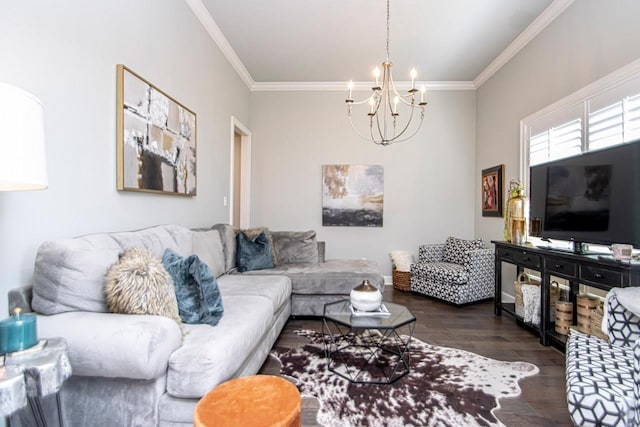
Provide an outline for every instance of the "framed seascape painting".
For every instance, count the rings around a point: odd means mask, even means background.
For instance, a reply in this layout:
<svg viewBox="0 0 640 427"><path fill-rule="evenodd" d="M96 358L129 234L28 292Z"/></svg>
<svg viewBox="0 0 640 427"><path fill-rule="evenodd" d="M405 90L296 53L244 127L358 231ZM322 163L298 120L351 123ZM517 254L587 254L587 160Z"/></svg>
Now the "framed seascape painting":
<svg viewBox="0 0 640 427"><path fill-rule="evenodd" d="M383 227L383 198L384 182L383 167L379 165L323 165L322 226L344 226Z"/></svg>
<svg viewBox="0 0 640 427"><path fill-rule="evenodd" d="M125 190L189 196L196 196L196 156L197 136L196 127L197 121L196 114L123 65L118 65L117 70L117 190Z"/></svg>
<svg viewBox="0 0 640 427"><path fill-rule="evenodd" d="M494 167L482 170L481 186L482 216L503 217L503 179L504 165L500 165Z"/></svg>

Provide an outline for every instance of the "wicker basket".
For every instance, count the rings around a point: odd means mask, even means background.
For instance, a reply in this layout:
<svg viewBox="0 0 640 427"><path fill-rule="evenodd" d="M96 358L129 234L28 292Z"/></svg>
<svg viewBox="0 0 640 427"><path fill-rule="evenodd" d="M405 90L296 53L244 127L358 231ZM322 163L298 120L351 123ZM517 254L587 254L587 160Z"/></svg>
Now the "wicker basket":
<svg viewBox="0 0 640 427"><path fill-rule="evenodd" d="M555 311L555 329L556 333L564 335L568 335L573 322L573 303L569 301L557 301Z"/></svg>
<svg viewBox="0 0 640 427"><path fill-rule="evenodd" d="M394 289L402 291L411 291L410 284L411 273L409 272L398 271L394 266L392 269L392 281Z"/></svg>
<svg viewBox="0 0 640 427"><path fill-rule="evenodd" d="M608 341L608 336L602 332L601 328L603 317L603 303L604 302L600 301L595 309L590 310L590 317L589 330L590 334L604 340L604 341Z"/></svg>
<svg viewBox="0 0 640 427"><path fill-rule="evenodd" d="M577 326L579 331L585 334L590 334L591 332L590 322L591 311L597 307L599 303L599 299L598 298L588 294L581 294L576 297L577 315ZM597 327L601 327L598 324Z"/></svg>

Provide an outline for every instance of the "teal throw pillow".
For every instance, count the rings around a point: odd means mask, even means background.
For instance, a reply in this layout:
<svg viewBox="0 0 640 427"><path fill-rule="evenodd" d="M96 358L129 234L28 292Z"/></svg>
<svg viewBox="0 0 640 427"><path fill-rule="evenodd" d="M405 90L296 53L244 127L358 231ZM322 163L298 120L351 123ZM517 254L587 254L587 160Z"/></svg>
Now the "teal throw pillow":
<svg viewBox="0 0 640 427"><path fill-rule="evenodd" d="M269 238L264 231L257 235L252 241L245 233L241 231L237 237L237 258L236 260L238 271L243 272L253 270L257 270L274 268L272 256L272 249Z"/></svg>
<svg viewBox="0 0 640 427"><path fill-rule="evenodd" d="M218 324L224 313L220 291L215 276L209 267L195 255L185 257L181 256L170 249L166 249L163 255L162 261L165 268L173 279L180 318L184 323L191 324L205 323L214 326Z"/></svg>

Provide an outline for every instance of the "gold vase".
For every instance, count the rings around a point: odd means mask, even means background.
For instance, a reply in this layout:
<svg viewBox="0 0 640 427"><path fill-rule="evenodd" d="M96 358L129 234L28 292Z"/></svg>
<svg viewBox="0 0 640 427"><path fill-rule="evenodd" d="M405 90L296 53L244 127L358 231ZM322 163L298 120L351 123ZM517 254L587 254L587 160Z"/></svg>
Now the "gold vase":
<svg viewBox="0 0 640 427"><path fill-rule="evenodd" d="M507 205L507 227L504 233L509 235L509 241L514 244L522 245L527 243L528 237L529 215L529 199L524 195L524 190L521 189L516 192L515 196L510 198Z"/></svg>

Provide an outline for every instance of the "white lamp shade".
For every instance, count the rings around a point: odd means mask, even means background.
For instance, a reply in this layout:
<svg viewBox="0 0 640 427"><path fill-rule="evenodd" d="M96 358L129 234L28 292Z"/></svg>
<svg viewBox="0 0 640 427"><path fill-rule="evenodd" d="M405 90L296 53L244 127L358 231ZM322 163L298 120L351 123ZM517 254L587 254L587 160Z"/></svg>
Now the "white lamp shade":
<svg viewBox="0 0 640 427"><path fill-rule="evenodd" d="M43 115L42 105L37 98L25 91L4 83L0 82L0 191L34 190L47 188L47 177L45 147Z"/></svg>

